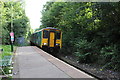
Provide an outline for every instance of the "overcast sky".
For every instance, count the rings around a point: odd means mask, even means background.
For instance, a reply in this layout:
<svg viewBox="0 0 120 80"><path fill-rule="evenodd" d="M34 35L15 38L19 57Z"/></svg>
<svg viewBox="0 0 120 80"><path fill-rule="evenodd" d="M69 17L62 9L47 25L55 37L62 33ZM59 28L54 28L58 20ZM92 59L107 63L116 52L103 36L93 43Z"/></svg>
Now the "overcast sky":
<svg viewBox="0 0 120 80"><path fill-rule="evenodd" d="M40 11L42 11L43 7L44 4L48 1L50 0L25 0L25 10L26 14L29 18L30 20L30 24L33 30L34 29L39 27L41 23L40 24L40 19L42 16Z"/></svg>

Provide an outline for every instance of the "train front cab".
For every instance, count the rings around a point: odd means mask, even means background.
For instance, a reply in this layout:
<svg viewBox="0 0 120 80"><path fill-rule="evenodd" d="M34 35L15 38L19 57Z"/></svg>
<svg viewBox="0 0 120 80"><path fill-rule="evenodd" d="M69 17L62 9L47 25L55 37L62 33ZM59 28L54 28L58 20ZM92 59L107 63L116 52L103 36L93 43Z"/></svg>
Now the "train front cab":
<svg viewBox="0 0 120 80"><path fill-rule="evenodd" d="M45 29L41 32L43 33L42 38L43 36L42 41L41 47L45 50L46 48L47 50L46 51L50 50L49 51L49 52L58 51L62 46L62 34L60 30L54 29Z"/></svg>

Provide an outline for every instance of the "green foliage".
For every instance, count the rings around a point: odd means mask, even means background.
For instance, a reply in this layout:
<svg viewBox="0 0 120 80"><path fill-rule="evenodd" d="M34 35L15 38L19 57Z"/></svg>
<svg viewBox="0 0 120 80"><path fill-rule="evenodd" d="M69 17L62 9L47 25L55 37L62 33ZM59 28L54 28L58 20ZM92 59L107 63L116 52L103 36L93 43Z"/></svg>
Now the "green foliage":
<svg viewBox="0 0 120 80"><path fill-rule="evenodd" d="M95 61L97 58L97 47L95 47L95 45L91 42L86 41L88 40L81 39L77 41L76 42L74 47L76 48L76 52L74 52L77 57L78 57L80 62L88 63L95 62Z"/></svg>
<svg viewBox="0 0 120 80"><path fill-rule="evenodd" d="M103 64L104 65L103 68L107 68L117 70L120 68L120 64L119 66L120 62L119 56L120 58L119 51L120 53L119 48L119 46L113 45L111 46L106 46L101 49L101 53L100 57Z"/></svg>
<svg viewBox="0 0 120 80"><path fill-rule="evenodd" d="M2 31L1 30L2 34L2 43L5 44L10 44L10 33L12 30L15 34L15 40L19 37L23 36L26 37L26 35L30 28L28 27L29 23L29 21L25 14L25 12L23 8L22 7L22 3L18 2L14 2L10 1L6 2L8 1L4 2L0 1L1 7L0 6L1 14L0 12L1 16L0 19L1 21L0 28ZM13 23L13 29L11 26Z"/></svg>
<svg viewBox="0 0 120 80"><path fill-rule="evenodd" d="M120 54L119 56L120 48L119 50L120 42L119 38L120 36L120 2L113 3L107 2L98 2L94 3L90 2L82 2L78 3L72 2L54 2L50 3L50 2L45 5L45 6L42 13L43 13L42 22L41 28L49 26L55 27L61 29L63 33L63 47L60 52L62 53L60 54L71 54L76 55L80 62L90 63L91 62L103 65L104 68L112 67L110 69L118 70L120 67Z"/></svg>
<svg viewBox="0 0 120 80"><path fill-rule="evenodd" d="M42 21L41 21L44 27L53 27L57 26L57 24L60 18L60 12L64 5L61 3L47 3L45 6L45 10L43 10L42 15L43 13ZM48 8L48 6L51 6L51 8ZM51 21L52 21L52 22L51 23Z"/></svg>
<svg viewBox="0 0 120 80"><path fill-rule="evenodd" d="M11 45L1 45L0 48L3 49L2 55L1 53L0 55L2 57L12 55L14 53L11 53Z"/></svg>

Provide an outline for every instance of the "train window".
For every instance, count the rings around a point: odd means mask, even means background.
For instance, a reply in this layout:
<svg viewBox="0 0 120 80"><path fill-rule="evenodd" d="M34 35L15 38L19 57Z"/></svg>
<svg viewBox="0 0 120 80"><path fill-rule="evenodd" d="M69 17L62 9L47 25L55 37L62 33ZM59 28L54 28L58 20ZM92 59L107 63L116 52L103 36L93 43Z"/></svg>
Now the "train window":
<svg viewBox="0 0 120 80"><path fill-rule="evenodd" d="M61 33L62 32L56 32L56 39L60 39Z"/></svg>
<svg viewBox="0 0 120 80"><path fill-rule="evenodd" d="M49 31L45 30L43 32L43 38L48 38L48 32Z"/></svg>

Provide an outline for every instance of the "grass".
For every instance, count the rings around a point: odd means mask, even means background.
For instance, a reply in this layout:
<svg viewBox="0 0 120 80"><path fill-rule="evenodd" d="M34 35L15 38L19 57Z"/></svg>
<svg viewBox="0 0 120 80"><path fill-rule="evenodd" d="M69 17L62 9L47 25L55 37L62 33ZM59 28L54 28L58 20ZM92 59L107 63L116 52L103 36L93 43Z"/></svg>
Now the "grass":
<svg viewBox="0 0 120 80"><path fill-rule="evenodd" d="M0 45L0 49L3 49L3 51L0 55L1 57L8 56L12 55L13 53L11 51L11 45Z"/></svg>

